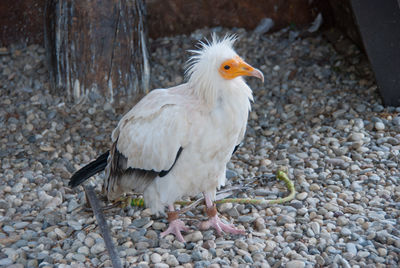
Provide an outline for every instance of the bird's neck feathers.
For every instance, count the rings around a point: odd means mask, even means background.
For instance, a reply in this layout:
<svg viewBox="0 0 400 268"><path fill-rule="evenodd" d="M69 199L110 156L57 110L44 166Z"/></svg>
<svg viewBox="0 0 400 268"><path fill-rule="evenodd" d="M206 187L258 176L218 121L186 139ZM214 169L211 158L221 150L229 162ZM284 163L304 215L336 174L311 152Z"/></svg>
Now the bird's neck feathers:
<svg viewBox="0 0 400 268"><path fill-rule="evenodd" d="M188 81L189 87L192 91L192 93L202 100L208 107L213 108L217 103L218 99L225 98L234 98L252 100L252 90L247 86L242 77L238 77L230 80L224 79L220 74L218 70L223 61L237 56L232 47L236 37L232 36L226 36L220 40L214 35L211 42L200 42L200 49L190 51L196 55L191 57L188 63L188 68L186 74Z"/></svg>

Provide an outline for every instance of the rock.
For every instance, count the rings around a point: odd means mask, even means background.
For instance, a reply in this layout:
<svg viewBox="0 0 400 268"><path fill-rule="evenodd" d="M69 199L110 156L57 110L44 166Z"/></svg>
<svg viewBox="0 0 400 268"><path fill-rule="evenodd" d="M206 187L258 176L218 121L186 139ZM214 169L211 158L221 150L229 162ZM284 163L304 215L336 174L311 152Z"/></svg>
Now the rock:
<svg viewBox="0 0 400 268"><path fill-rule="evenodd" d="M150 217L145 217L143 218L135 219L132 223L131 225L136 228L140 228L144 226L150 222Z"/></svg>
<svg viewBox="0 0 400 268"><path fill-rule="evenodd" d="M314 234L316 235L320 234L320 225L316 222L312 222L309 224Z"/></svg>
<svg viewBox="0 0 400 268"><path fill-rule="evenodd" d="M191 256L185 253L181 253L183 254L179 254L177 258L178 262L182 264L187 263L189 263L191 260Z"/></svg>
<svg viewBox="0 0 400 268"><path fill-rule="evenodd" d="M158 253L153 253L150 258L152 263L160 263L162 260L161 254L160 256Z"/></svg>
<svg viewBox="0 0 400 268"><path fill-rule="evenodd" d="M255 221L255 226L257 231L262 231L260 230L266 229L265 221L262 217L258 217Z"/></svg>
<svg viewBox="0 0 400 268"><path fill-rule="evenodd" d="M174 255L169 255L166 260L166 263L171 266L178 266L179 264L179 262Z"/></svg>
<svg viewBox="0 0 400 268"><path fill-rule="evenodd" d="M196 231L191 233L190 233L184 237L184 238L186 242L196 242L202 240L203 240L203 236L202 232L198 231Z"/></svg>
<svg viewBox="0 0 400 268"><path fill-rule="evenodd" d="M64 239L68 236L66 235L65 232L58 228L55 228L54 231L57 235L59 238Z"/></svg>
<svg viewBox="0 0 400 268"><path fill-rule="evenodd" d="M385 129L385 127L384 123L380 122L376 122L375 125L374 124L376 130L381 131Z"/></svg>
<svg viewBox="0 0 400 268"><path fill-rule="evenodd" d="M203 248L208 249L212 248L216 248L216 245L214 241L212 240L208 240L204 242L202 246Z"/></svg>
<svg viewBox="0 0 400 268"><path fill-rule="evenodd" d="M271 240L267 240L265 243L265 245L266 245L264 249L266 252L270 252L274 251L277 246L275 242Z"/></svg>
<svg viewBox="0 0 400 268"><path fill-rule="evenodd" d="M295 219L293 217L286 215L280 215L279 217L278 215L276 222L278 226L281 225L283 225L287 223L295 223Z"/></svg>
<svg viewBox="0 0 400 268"><path fill-rule="evenodd" d="M169 266L169 265L162 263L156 263L154 266L154 268L168 268Z"/></svg>
<svg viewBox="0 0 400 268"><path fill-rule="evenodd" d="M350 236L352 234L351 230L345 227L342 228L340 233L344 236Z"/></svg>
<svg viewBox="0 0 400 268"><path fill-rule="evenodd" d="M90 249L91 254L97 255L98 254L106 250L105 244L103 243L97 243L93 245Z"/></svg>
<svg viewBox="0 0 400 268"><path fill-rule="evenodd" d="M220 213L224 213L229 210L233 208L233 204L231 203L223 203L219 206L218 210Z"/></svg>
<svg viewBox="0 0 400 268"><path fill-rule="evenodd" d="M348 253L352 254L352 256L356 256L357 254L357 248L355 244L353 243L347 243L346 245L346 249Z"/></svg>
<svg viewBox="0 0 400 268"><path fill-rule="evenodd" d="M237 177L238 175L236 171L227 169L226 172L226 177L227 179L231 179Z"/></svg>
<svg viewBox="0 0 400 268"><path fill-rule="evenodd" d="M75 230L78 231L82 229L82 224L80 222L72 220L68 220L70 221L67 221L67 224Z"/></svg>
<svg viewBox="0 0 400 268"><path fill-rule="evenodd" d="M89 248L86 246L81 246L83 247L79 247L77 251L77 252L86 256L89 255Z"/></svg>
<svg viewBox="0 0 400 268"><path fill-rule="evenodd" d="M301 268L305 267L305 263L304 261L296 260L291 260L293 261L289 261L285 266L287 268Z"/></svg>
<svg viewBox="0 0 400 268"><path fill-rule="evenodd" d="M72 255L72 257L73 259L81 262L85 262L86 258L85 256L81 254L76 254L76 253Z"/></svg>
<svg viewBox="0 0 400 268"><path fill-rule="evenodd" d="M270 18L263 18L254 30L254 33L262 35L263 34L267 33L274 25L274 23L272 19Z"/></svg>
<svg viewBox="0 0 400 268"><path fill-rule="evenodd" d="M69 213L76 209L76 208L80 207L80 206L75 199L73 199L69 201L67 210Z"/></svg>
<svg viewBox="0 0 400 268"><path fill-rule="evenodd" d="M308 193L307 192L303 192L298 194L297 193L296 198L301 201L302 201L306 199L308 195Z"/></svg>
<svg viewBox="0 0 400 268"><path fill-rule="evenodd" d="M166 224L161 222L154 222L152 226L154 228L152 229L159 230L164 230L166 228Z"/></svg>
<svg viewBox="0 0 400 268"><path fill-rule="evenodd" d="M234 218L236 218L240 215L236 208L235 207L231 208L231 209L227 211L228 215Z"/></svg>
<svg viewBox="0 0 400 268"><path fill-rule="evenodd" d="M2 258L4 259L0 259L0 265L1 267L5 267L10 265L14 262L10 259L8 258Z"/></svg>
<svg viewBox="0 0 400 268"><path fill-rule="evenodd" d="M7 255L8 259L12 260L14 262L18 259L19 255L17 251L15 249L11 248L6 248L2 249L2 252Z"/></svg>
<svg viewBox="0 0 400 268"><path fill-rule="evenodd" d="M241 215L243 216L239 216L237 220L238 222L245 223L250 223L254 221L255 219L254 217L245 215Z"/></svg>
<svg viewBox="0 0 400 268"><path fill-rule="evenodd" d="M29 225L29 222L17 222L19 223L15 223L13 226L14 228L18 230L18 229L22 229Z"/></svg>
<svg viewBox="0 0 400 268"><path fill-rule="evenodd" d="M387 252L388 252L386 248L378 248L377 250L380 256L384 257L387 256Z"/></svg>
<svg viewBox="0 0 400 268"><path fill-rule="evenodd" d="M10 208L10 204L4 200L0 200L0 209L8 210Z"/></svg>

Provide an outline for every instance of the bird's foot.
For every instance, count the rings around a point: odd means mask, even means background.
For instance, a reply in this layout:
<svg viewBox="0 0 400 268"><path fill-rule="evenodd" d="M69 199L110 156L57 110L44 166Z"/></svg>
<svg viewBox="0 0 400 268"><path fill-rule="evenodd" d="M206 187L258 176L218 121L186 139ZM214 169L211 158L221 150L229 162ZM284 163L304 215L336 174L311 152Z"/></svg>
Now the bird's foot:
<svg viewBox="0 0 400 268"><path fill-rule="evenodd" d="M169 234L174 234L175 236L180 242L185 243L185 241L181 233L181 231L185 231L186 232L190 230L190 228L186 226L185 226L184 222L179 219L178 218L178 212L173 211L175 212L168 212L168 217L169 225L167 229L163 232L160 234L161 238Z"/></svg>
<svg viewBox="0 0 400 268"><path fill-rule="evenodd" d="M207 215L209 216L209 220L205 221L202 222L199 227L202 230L206 230L211 228L211 227L215 229L216 230L218 235L222 234L220 233L222 232L234 234L245 234L245 231L237 228L232 224L227 224L222 221L217 214L217 212L215 204L213 204L215 205L206 209Z"/></svg>
<svg viewBox="0 0 400 268"><path fill-rule="evenodd" d="M211 227L215 229L216 230L218 235L222 234L220 233L222 232L234 234L245 234L245 231L237 228L232 224L228 224L224 223L217 215L213 217L212 217L207 221L203 221L200 225L200 229L202 230L206 230L211 228Z"/></svg>

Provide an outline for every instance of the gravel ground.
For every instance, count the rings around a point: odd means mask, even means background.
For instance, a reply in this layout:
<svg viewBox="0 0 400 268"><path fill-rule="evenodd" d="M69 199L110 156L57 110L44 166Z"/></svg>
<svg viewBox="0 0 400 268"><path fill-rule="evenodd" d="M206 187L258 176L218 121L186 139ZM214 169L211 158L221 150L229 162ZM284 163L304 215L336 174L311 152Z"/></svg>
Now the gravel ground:
<svg viewBox="0 0 400 268"><path fill-rule="evenodd" d="M335 43L336 50L322 34L309 35L288 29L276 33L260 36L241 30L230 30L241 36L236 49L248 62L262 70L266 77L264 85L254 79L247 79L256 94L245 141L228 166L229 187L250 183L251 188L235 195L241 197L262 196L269 199L286 195L284 186L275 180L274 174L278 168L285 168L294 182L298 193L293 201L286 204L263 207L250 205L224 204L218 207L224 219L246 229L247 235L217 237L213 231L197 231L197 223L205 217L201 206L187 213L184 220L194 229L186 236L187 244L179 243L172 235L160 240L159 234L166 226L166 218L151 216L147 209L137 208L115 209L106 213L118 251L125 266L156 267L296 267L397 267L400 259L400 179L399 160L400 138L400 108L382 107L371 70L365 56L355 47L344 40ZM0 49L0 84L2 94L0 112L0 267L109 267L111 263L95 219L85 208L85 199L81 188L72 191L67 185L70 174L109 148L109 135L122 115L113 111L108 104L74 105L65 101L64 97L50 93L43 47L33 45L23 49L13 47ZM189 56L184 50L191 49L197 40L211 31L203 28L190 35L151 40L152 88L171 86L183 82L183 65ZM89 181L101 190L102 174Z"/></svg>

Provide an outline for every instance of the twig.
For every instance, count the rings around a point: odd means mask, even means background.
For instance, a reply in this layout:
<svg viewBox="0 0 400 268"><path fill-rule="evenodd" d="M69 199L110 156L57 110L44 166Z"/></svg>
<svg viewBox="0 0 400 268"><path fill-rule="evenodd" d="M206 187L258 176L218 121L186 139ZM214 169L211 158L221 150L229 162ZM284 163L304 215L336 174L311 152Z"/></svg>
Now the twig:
<svg viewBox="0 0 400 268"><path fill-rule="evenodd" d="M107 223L105 218L102 212L102 209L97 198L92 186L84 186L85 191L88 202L92 208L94 214L96 218L105 242L112 264L114 268L123 268L119 257L117 253L109 231Z"/></svg>
<svg viewBox="0 0 400 268"><path fill-rule="evenodd" d="M263 198L254 199L244 198L227 198L219 199L217 195L216 203L231 203L252 204L256 205L261 204L280 204L291 201L295 197L295 193L296 193L293 181L292 182L284 171L277 171L276 177L280 180L284 182L287 189L290 193L289 195L283 198L276 199L272 200L263 199ZM195 201L176 201L175 204L183 206L188 205L188 207L184 209L183 213L194 207L198 204L204 199L202 198ZM144 202L142 198L131 199L131 206L144 206ZM221 191L219 194L223 192L231 191L233 189L227 189L227 191Z"/></svg>

